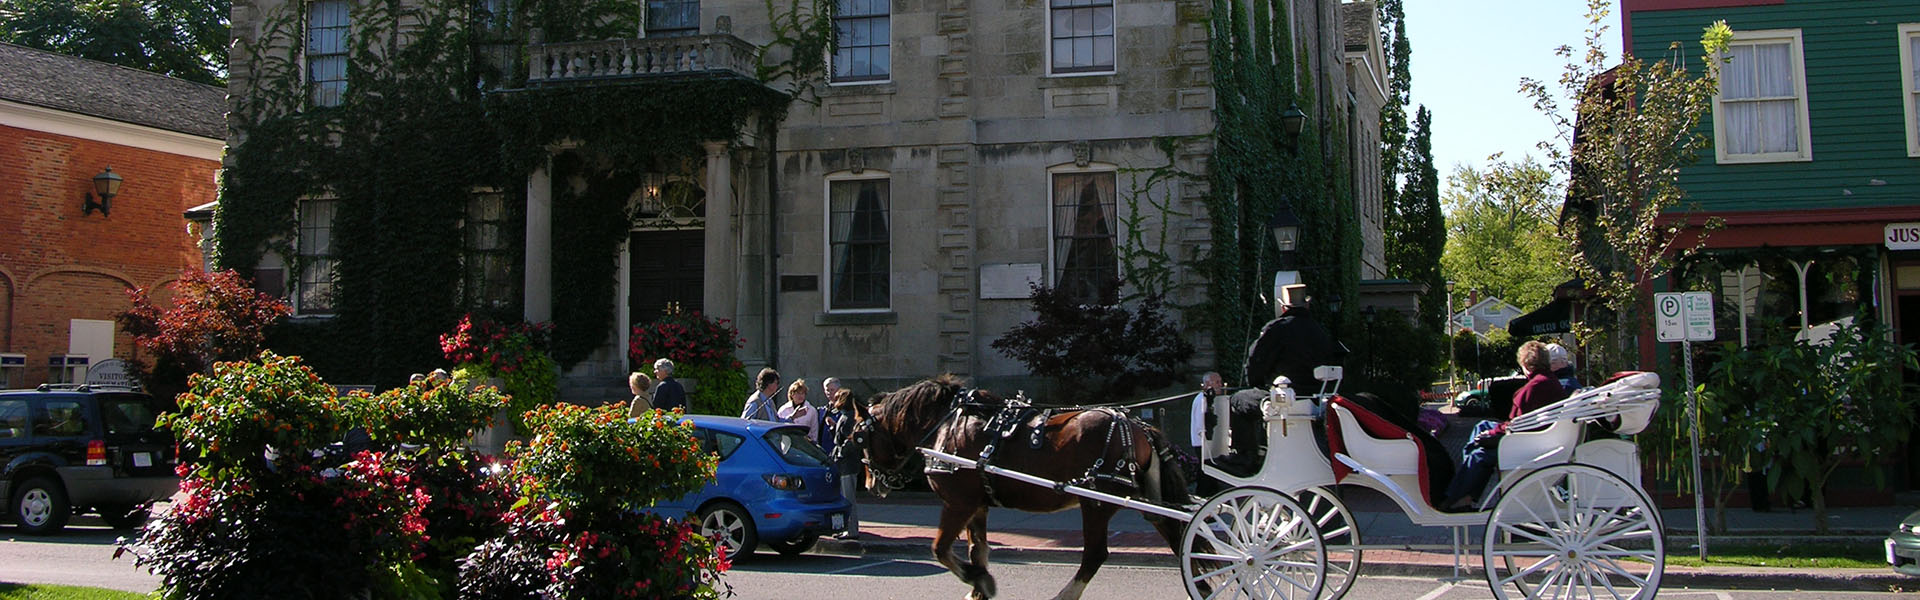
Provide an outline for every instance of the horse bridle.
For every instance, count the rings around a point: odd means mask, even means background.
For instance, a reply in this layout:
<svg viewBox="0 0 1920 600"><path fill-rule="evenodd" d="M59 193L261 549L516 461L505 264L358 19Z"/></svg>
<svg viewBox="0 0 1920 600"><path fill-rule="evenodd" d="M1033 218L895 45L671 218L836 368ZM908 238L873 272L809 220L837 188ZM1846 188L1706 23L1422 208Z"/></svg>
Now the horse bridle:
<svg viewBox="0 0 1920 600"><path fill-rule="evenodd" d="M862 452L862 461L873 475L875 485L889 491L903 489L911 476L905 471L913 456L915 449L925 446L953 417L966 402L971 400L974 390L968 389L955 394L945 415L925 432L919 441L898 456L893 465L884 467L873 463L868 439L883 435L893 437L885 428L878 428L873 425L878 419L871 416L855 428L853 442L869 452Z"/></svg>

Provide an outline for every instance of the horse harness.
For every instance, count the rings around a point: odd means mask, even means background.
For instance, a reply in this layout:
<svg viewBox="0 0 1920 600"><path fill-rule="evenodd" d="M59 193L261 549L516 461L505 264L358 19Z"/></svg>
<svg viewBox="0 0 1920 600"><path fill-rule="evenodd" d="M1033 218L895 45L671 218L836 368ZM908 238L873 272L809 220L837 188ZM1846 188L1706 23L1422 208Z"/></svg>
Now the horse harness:
<svg viewBox="0 0 1920 600"><path fill-rule="evenodd" d="M1017 437L1024 437L1029 448L1037 451L1046 444L1047 422L1060 413L1100 411L1109 415L1105 444L1091 466L1079 478L1055 483L1052 489L1062 492L1067 486L1089 487L1102 481L1124 486L1130 490L1139 490L1137 479L1140 464L1131 459L1134 440L1131 428L1135 421L1122 410L1106 407L1090 408L1037 408L1020 396L1000 404L988 419L982 430L988 438L977 459L986 498L990 506L1006 506L998 499L991 477L986 471L997 455L1002 444ZM964 390L940 424L935 427L936 431L954 421L954 416L972 409L995 409L996 406L975 400L973 390ZM929 474L953 473L958 468L953 464L930 460L922 471ZM1110 465L1106 461L1107 449L1119 448L1119 458ZM1023 427L1029 431L1025 436L1018 435Z"/></svg>

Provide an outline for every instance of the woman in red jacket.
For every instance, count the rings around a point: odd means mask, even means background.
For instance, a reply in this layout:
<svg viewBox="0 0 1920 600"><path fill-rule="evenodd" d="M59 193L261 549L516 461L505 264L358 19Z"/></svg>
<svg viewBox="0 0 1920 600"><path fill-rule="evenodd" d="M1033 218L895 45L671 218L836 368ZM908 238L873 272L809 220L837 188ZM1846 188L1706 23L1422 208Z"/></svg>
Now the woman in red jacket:
<svg viewBox="0 0 1920 600"><path fill-rule="evenodd" d="M1507 421L1483 421L1475 426L1473 439L1463 451L1463 464L1448 488L1446 498L1437 508L1448 511L1461 511L1473 509L1474 501L1497 469L1497 449L1499 440L1507 431ZM1567 398L1568 393L1553 376L1547 346L1539 341L1528 341L1521 345L1516 357L1521 369L1529 378L1514 396L1509 420Z"/></svg>

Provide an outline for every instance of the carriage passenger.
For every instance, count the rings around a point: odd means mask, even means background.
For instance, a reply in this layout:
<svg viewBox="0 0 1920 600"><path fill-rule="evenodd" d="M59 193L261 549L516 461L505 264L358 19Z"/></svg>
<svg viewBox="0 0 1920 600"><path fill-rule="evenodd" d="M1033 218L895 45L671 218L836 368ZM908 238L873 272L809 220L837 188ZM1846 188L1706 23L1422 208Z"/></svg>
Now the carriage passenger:
<svg viewBox="0 0 1920 600"><path fill-rule="evenodd" d="M1448 487L1446 498L1438 506L1441 510L1452 511L1469 510L1497 467L1497 449L1499 440L1506 432L1507 422L1483 421L1475 426L1471 442L1464 448L1461 468ZM1528 341L1519 348L1516 357L1520 367L1529 379L1514 396L1509 420L1552 404L1567 397L1568 393L1553 376L1547 346L1539 341Z"/></svg>

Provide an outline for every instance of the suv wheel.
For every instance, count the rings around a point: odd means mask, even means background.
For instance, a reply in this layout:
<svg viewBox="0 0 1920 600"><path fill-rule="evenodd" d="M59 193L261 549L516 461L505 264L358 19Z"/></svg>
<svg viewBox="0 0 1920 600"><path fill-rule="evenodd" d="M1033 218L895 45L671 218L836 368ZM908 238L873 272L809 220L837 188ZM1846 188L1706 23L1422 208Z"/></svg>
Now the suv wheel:
<svg viewBox="0 0 1920 600"><path fill-rule="evenodd" d="M11 503L16 524L26 533L40 535L56 533L62 529L70 517L71 510L65 490L58 482L45 477L36 477L23 482L17 489Z"/></svg>

